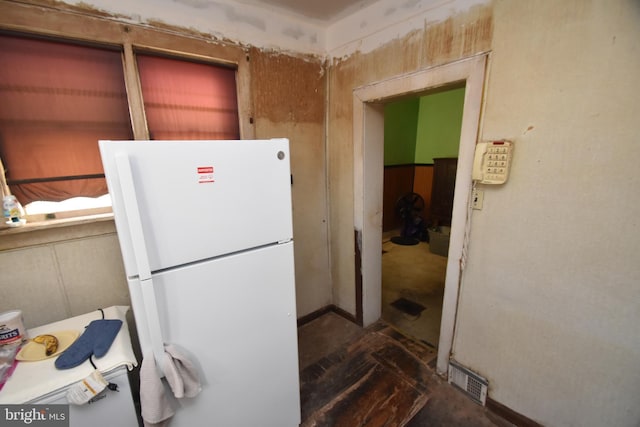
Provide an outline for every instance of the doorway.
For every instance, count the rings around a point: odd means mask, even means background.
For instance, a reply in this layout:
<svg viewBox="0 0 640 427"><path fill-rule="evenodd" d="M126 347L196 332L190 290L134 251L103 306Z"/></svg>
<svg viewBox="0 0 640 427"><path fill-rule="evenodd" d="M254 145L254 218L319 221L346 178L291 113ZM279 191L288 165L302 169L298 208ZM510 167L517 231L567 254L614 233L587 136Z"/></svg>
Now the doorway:
<svg viewBox="0 0 640 427"><path fill-rule="evenodd" d="M464 100L464 85L458 84L442 87L416 97L404 98L384 104L384 174L383 197L382 280L382 319L407 334L433 348L438 346L448 250L448 240L453 202L455 177Z"/></svg>
<svg viewBox="0 0 640 427"><path fill-rule="evenodd" d="M464 81L465 92L454 200L451 224L452 226L448 254L440 333L438 345L437 371L442 374L446 372L452 347L458 298L458 289L461 276L460 266L467 223L467 210L471 189L471 172L481 110L486 58L483 54L471 58L374 83L354 90L354 222L360 254L362 279L361 304L357 309L361 314L364 326L370 325L381 317L382 288L381 282L382 234L382 209L384 126L384 102L404 96L413 96L456 83Z"/></svg>

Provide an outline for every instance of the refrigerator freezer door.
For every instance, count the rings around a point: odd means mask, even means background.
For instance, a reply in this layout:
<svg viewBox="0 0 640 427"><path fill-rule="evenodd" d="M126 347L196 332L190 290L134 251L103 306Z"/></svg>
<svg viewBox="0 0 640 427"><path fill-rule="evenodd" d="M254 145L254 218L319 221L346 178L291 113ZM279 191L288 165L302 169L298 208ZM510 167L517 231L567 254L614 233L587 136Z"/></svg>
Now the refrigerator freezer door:
<svg viewBox="0 0 640 427"><path fill-rule="evenodd" d="M194 399L182 399L172 423L179 426L211 425L216 426L278 427L297 426L300 422L299 382L293 255L293 242L282 244L191 265L160 273L154 276L155 290L165 342L174 344L185 350L202 373L203 391ZM144 355L150 354L144 350L145 339L141 336ZM139 327L139 334L146 329Z"/></svg>
<svg viewBox="0 0 640 427"><path fill-rule="evenodd" d="M255 247L292 239L291 186L288 139L269 140L215 141L100 141L100 148L125 264L125 269L129 277L138 275L132 244L127 208L122 193L123 183L118 172L116 157L126 156L129 162L151 272Z"/></svg>

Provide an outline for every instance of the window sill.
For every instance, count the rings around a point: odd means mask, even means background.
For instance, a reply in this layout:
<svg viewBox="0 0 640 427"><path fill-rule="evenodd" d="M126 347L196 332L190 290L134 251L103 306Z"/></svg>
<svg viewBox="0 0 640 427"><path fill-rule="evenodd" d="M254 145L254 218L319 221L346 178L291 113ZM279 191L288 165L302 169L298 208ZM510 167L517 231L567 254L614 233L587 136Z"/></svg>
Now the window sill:
<svg viewBox="0 0 640 427"><path fill-rule="evenodd" d="M109 212L75 217L34 221L28 221L25 225L18 227L8 227L3 223L0 227L0 251L16 249L95 236L116 233L113 218L113 213Z"/></svg>
<svg viewBox="0 0 640 427"><path fill-rule="evenodd" d="M101 213L103 214L98 214L75 217L58 219L48 219L37 221L27 221L24 225L17 227L10 227L3 223L0 229L0 236L29 232L45 229L64 227L109 220L113 220L113 213Z"/></svg>

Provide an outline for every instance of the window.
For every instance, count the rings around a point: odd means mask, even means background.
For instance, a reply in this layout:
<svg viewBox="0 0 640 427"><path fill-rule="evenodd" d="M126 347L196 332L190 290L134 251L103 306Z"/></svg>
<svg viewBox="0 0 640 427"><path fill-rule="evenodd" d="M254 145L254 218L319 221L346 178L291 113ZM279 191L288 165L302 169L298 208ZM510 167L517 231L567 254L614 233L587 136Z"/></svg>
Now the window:
<svg viewBox="0 0 640 427"><path fill-rule="evenodd" d="M76 196L97 197L107 193L97 141L101 139L132 139L132 134L120 51L44 40L2 35L0 39L0 156L6 169L6 177L11 191L23 205L36 201L62 201Z"/></svg>
<svg viewBox="0 0 640 427"><path fill-rule="evenodd" d="M150 139L163 140L239 139L239 126L235 76L235 70L203 63L185 61L163 57L137 54L137 63Z"/></svg>
<svg viewBox="0 0 640 427"><path fill-rule="evenodd" d="M90 208L89 202L102 206L110 205L107 192L98 145L99 139L133 140L132 116L145 117L150 139L240 139L235 69L203 62L192 61L142 53L135 56L144 111L131 111L126 89L122 49L64 42L12 34L0 34L0 159L6 168L6 179L11 192L27 209L27 213L43 213L61 210ZM51 202L63 202L52 208Z"/></svg>

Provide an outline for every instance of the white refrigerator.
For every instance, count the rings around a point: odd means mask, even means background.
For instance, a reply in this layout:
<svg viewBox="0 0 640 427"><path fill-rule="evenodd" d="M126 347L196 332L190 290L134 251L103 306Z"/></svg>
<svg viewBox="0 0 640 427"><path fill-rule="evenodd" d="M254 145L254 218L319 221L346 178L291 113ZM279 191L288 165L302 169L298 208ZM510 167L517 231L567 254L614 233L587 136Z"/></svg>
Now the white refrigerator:
<svg viewBox="0 0 640 427"><path fill-rule="evenodd" d="M201 375L202 392L194 399L181 399L171 426L297 426L300 422L300 405L292 224L291 183L288 139L213 141L100 141L99 145L113 208L142 354L147 357L153 353L159 361L166 344L176 344L188 353Z"/></svg>

